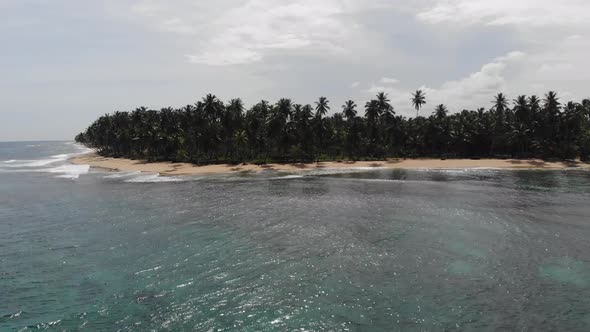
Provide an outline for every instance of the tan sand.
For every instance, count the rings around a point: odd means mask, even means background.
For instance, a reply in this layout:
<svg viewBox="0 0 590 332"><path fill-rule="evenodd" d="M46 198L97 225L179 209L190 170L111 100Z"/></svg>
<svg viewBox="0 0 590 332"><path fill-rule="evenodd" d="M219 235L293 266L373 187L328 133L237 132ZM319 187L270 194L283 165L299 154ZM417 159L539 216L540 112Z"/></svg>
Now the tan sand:
<svg viewBox="0 0 590 332"><path fill-rule="evenodd" d="M117 158L103 157L91 153L72 158L71 163L87 165L94 167L117 171L138 171L156 173L169 176L188 175L199 175L262 171L269 170L293 172L299 172L308 170L327 169L362 168L416 169L460 169L487 168L510 169L543 169L590 168L589 164L573 161L563 161L551 162L535 159L510 159L506 160L490 159L473 160L469 159L451 159L447 160L433 159L390 159L383 161L333 162L325 162L305 164L271 164L259 166L251 164L241 165L214 165L198 166L186 163L159 162L151 163L145 161Z"/></svg>

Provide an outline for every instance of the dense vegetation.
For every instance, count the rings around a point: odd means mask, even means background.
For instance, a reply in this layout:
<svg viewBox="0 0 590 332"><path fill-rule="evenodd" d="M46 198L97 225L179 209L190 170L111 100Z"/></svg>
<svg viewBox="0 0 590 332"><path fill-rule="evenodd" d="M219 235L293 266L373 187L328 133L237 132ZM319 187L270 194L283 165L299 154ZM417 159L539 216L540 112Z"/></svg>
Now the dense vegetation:
<svg viewBox="0 0 590 332"><path fill-rule="evenodd" d="M225 104L213 95L207 95L203 100L179 109L167 108L156 111L143 107L130 112L118 112L101 116L87 130L76 137L77 141L95 149L102 155L153 160L165 160L198 163L236 162L249 161L260 163L275 161L280 162L349 159L379 159L387 157L532 157L588 160L590 156L590 100L561 104L556 92L548 92L543 99L536 96L519 96L511 102L503 93L494 98L490 109L465 110L450 115L446 105L437 105L429 117L406 118L396 114L386 94L381 92L361 109L351 100L344 103L341 111L328 115L331 106L325 97L321 97L313 106L297 104L288 99L281 99L275 105L263 100L246 111L241 99L234 99ZM411 101L417 112L423 109L427 99L421 90L412 95Z"/></svg>

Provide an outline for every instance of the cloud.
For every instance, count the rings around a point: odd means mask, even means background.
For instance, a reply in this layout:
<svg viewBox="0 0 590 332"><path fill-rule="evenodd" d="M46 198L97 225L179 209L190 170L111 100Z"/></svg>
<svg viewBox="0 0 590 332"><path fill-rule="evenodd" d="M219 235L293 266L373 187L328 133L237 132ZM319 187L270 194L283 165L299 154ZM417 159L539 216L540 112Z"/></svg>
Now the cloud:
<svg viewBox="0 0 590 332"><path fill-rule="evenodd" d="M521 94L530 95L542 95L551 90L557 91L563 100L580 100L588 97L589 93L581 82L587 82L590 75L590 69L583 65L585 56L590 50L586 40L577 38L573 40L566 37L564 41L556 43L552 48L544 49L535 53L525 53L521 51L514 51L498 57L492 61L481 66L478 70L458 79L447 81L435 87L425 84L420 87L426 94L428 104L420 114L429 115L436 104L446 104L451 112L459 112L464 109L476 109L480 107L489 108L494 95L501 92L506 93L511 100ZM378 92L384 91L388 94L398 114L409 116L415 116L409 101L412 90L406 87L372 84L370 88L366 90L365 98L371 98Z"/></svg>
<svg viewBox="0 0 590 332"><path fill-rule="evenodd" d="M373 84L365 91L367 92L372 96L382 92L394 91L393 90L391 86L386 86L374 84Z"/></svg>
<svg viewBox="0 0 590 332"><path fill-rule="evenodd" d="M557 2L550 0L498 0L494 1L480 0L436 0L416 13L417 20L436 26L441 29L448 29L450 22L459 35L468 31L476 33L483 31L495 31L489 27L501 27L506 39L510 40L527 53L526 60L508 70L497 70L498 75L492 75L494 67L500 69L505 59L497 59L496 64L486 65L477 76L488 78L488 82L495 82L509 95L526 94L542 94L549 90L555 90L562 94L563 99L581 99L588 95L588 91L584 91L589 81L590 70L584 59L590 52L590 44L581 32L590 30L590 2L585 0L565 0Z"/></svg>
<svg viewBox="0 0 590 332"><path fill-rule="evenodd" d="M507 89L505 74L508 66L519 64L526 58L526 54L519 51L514 51L502 56L498 57L493 61L482 66L479 71L470 74L462 79L447 81L437 88L422 86L420 89L426 93L428 105L446 104L453 111L459 111L465 108L472 109L488 105L493 95L494 95ZM389 86L381 86L373 84L367 91L371 96L382 91L389 93L391 99L398 112L408 116L414 114L409 103L411 91Z"/></svg>
<svg viewBox="0 0 590 332"><path fill-rule="evenodd" d="M507 66L517 63L525 57L524 53L519 51L515 51L507 54L507 55L496 58L493 62L483 65L479 71L471 74L463 79L445 82L441 87L436 89L425 87L424 90L430 93L431 97L437 104L442 103L451 105L455 108L485 106L481 104L483 99L488 98L499 92L506 90L506 84L505 73Z"/></svg>
<svg viewBox="0 0 590 332"><path fill-rule="evenodd" d="M391 78L385 77L383 77L380 81L380 83L387 84L395 84L399 83L399 80Z"/></svg>
<svg viewBox="0 0 590 332"><path fill-rule="evenodd" d="M356 81L351 84L351 88L355 88L360 86L360 82Z"/></svg>
<svg viewBox="0 0 590 332"><path fill-rule="evenodd" d="M417 14L417 18L428 23L441 23L450 22L464 24L484 23L490 25L518 25L541 26L587 26L590 19L590 3L586 0L562 0L558 2L551 0L497 0L493 1L485 0L436 0L433 5Z"/></svg>
<svg viewBox="0 0 590 332"><path fill-rule="evenodd" d="M399 80L391 78L385 77L384 77L380 79L378 83L373 83L369 88L364 91L367 92L372 96L373 96L381 92L389 91L393 91L392 85L399 83Z"/></svg>
<svg viewBox="0 0 590 332"><path fill-rule="evenodd" d="M344 43L354 26L346 23L345 13L356 6L347 5L347 1L333 0L318 1L312 0L297 0L286 2L279 2L272 0L248 0L243 2L222 0L219 4L197 4L193 1L184 0L175 2L174 7L163 0L143 0L133 7L134 12L155 21L158 28L171 32L198 37L201 41L192 46L193 50L187 57L191 63L214 65L227 65L244 64L261 61L264 57L278 51L290 51L312 48L316 51L332 53L342 51ZM212 8L219 6L221 10Z"/></svg>
<svg viewBox="0 0 590 332"><path fill-rule="evenodd" d="M204 64L219 66L228 65L244 64L246 63L257 62L263 59L261 53L246 49L224 50L217 50L219 51L201 53L197 55L186 55L189 63Z"/></svg>

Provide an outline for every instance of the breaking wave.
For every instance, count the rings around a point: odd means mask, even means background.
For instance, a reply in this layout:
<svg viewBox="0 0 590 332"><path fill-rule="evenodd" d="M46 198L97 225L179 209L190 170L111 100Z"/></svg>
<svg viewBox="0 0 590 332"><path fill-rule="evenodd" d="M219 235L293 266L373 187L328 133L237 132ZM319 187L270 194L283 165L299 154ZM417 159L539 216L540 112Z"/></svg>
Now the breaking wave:
<svg viewBox="0 0 590 332"><path fill-rule="evenodd" d="M130 172L119 172L112 174L104 176L105 179L117 179L130 177L139 175L142 173L139 171L134 171Z"/></svg>
<svg viewBox="0 0 590 332"><path fill-rule="evenodd" d="M3 161L0 167L13 168L19 168L28 167L32 168L45 166L65 161L69 158L75 154L61 154L59 155L55 155L50 157L46 159L32 160L13 160Z"/></svg>
<svg viewBox="0 0 590 332"><path fill-rule="evenodd" d="M131 183L151 183L172 182L183 182L184 180L183 178L177 177L161 176L158 174L149 174L147 175L141 175L124 181L124 182Z"/></svg>
<svg viewBox="0 0 590 332"><path fill-rule="evenodd" d="M90 169L90 165L74 165L69 163L68 160L73 157L91 151L91 149L72 143L65 143L65 145L73 146L75 150L68 148L66 152L72 151L72 153L62 153L39 159L15 159L0 161L0 171L4 173L44 173L55 174L56 178L78 179L83 174L87 174ZM62 148L57 147L61 150Z"/></svg>
<svg viewBox="0 0 590 332"><path fill-rule="evenodd" d="M303 178L306 176L304 175L298 175L294 174L292 175L287 175L274 177L266 178L266 180L280 180L297 179Z"/></svg>
<svg viewBox="0 0 590 332"><path fill-rule="evenodd" d="M61 178L74 179L79 179L80 175L87 174L90 169L90 165L64 165L49 169L45 170L42 170L42 172L47 172L49 173L60 174L55 177Z"/></svg>

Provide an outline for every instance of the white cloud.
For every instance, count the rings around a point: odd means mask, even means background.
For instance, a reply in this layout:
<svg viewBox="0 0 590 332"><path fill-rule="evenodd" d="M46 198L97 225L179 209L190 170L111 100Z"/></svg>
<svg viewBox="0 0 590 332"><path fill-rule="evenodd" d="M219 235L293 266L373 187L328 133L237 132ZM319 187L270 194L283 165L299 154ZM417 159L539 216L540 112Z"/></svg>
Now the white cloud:
<svg viewBox="0 0 590 332"><path fill-rule="evenodd" d="M483 23L493 25L518 25L541 26L588 26L590 18L590 3L586 0L562 0L558 2L551 0L497 0L493 1L485 0L436 0L433 5L417 14L418 19L431 23L439 23L448 22L473 24L474 23Z"/></svg>
<svg viewBox="0 0 590 332"><path fill-rule="evenodd" d="M351 88L355 88L360 86L361 83L357 81L356 81L351 84Z"/></svg>
<svg viewBox="0 0 590 332"><path fill-rule="evenodd" d="M399 80L393 78L383 77L380 81L381 83L386 84L395 84L399 83Z"/></svg>
<svg viewBox="0 0 590 332"><path fill-rule="evenodd" d="M385 86L373 84L365 91L369 93L371 97L381 92L389 92L393 90L394 89L390 86Z"/></svg>
<svg viewBox="0 0 590 332"><path fill-rule="evenodd" d="M342 51L344 42L354 28L354 24L346 24L346 13L355 8L356 1L328 0L321 1L311 0L297 0L286 2L279 2L271 0L249 0L242 2L225 0L220 2L197 4L193 1L183 0L170 5L167 0L143 0L133 7L134 13L148 18L156 24L159 29L186 35L192 35L200 40L191 46L193 52L187 56L190 62L211 65L222 65L243 64L261 61L267 55L277 51L289 51L312 48L317 51L333 53Z"/></svg>
<svg viewBox="0 0 590 332"><path fill-rule="evenodd" d="M483 65L479 71L459 80L445 82L439 89L423 88L430 93L432 99L438 104L442 103L450 105L456 108L484 106L488 103L482 104L482 100L489 99L494 95L500 92L505 92L507 87L506 84L505 73L507 66L518 62L525 57L525 54L519 51L515 51L494 60L493 62Z"/></svg>
<svg viewBox="0 0 590 332"><path fill-rule="evenodd" d="M521 94L530 95L535 94L541 96L550 90L557 91L563 101L586 99L590 93L583 82L587 82L590 75L590 69L583 65L585 56L590 50L584 39L575 40L567 39L560 43L556 43L552 48L531 54L518 51L511 52L503 56L498 57L489 63L483 65L479 70L459 79L445 82L436 88L425 84L421 88L426 94L428 104L420 114L428 116L437 104L446 104L451 112L458 112L464 109L476 109L480 107L489 108L494 95L501 92L505 93L511 100ZM366 92L365 98L372 98L375 93L383 91L389 94L390 98L398 113L407 116L414 116L415 112L410 106L410 95L413 90L406 87L395 87L373 84Z"/></svg>
<svg viewBox="0 0 590 332"><path fill-rule="evenodd" d="M426 93L428 105L432 105L445 104L453 111L459 111L465 108L469 109L488 106L489 102L495 94L506 91L507 87L505 75L507 66L518 64L519 65L526 56L523 52L515 51L497 58L493 61L482 66L480 70L458 80L448 81L444 83L438 88L423 86L420 89ZM411 90L401 90L403 89L377 85L373 84L367 91L370 95L383 91L389 93L391 99L398 112L407 116L413 115L414 111L411 110L410 101ZM428 106L423 114L429 114Z"/></svg>
<svg viewBox="0 0 590 332"><path fill-rule="evenodd" d="M262 57L261 54L252 50L244 49L227 50L223 49L215 52L206 52L195 55L186 55L189 63L205 64L218 66L229 65L242 64L261 61Z"/></svg>

